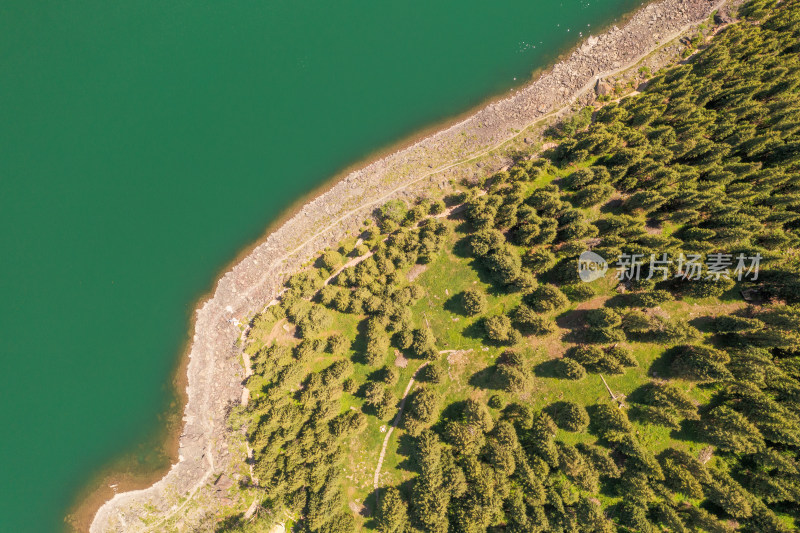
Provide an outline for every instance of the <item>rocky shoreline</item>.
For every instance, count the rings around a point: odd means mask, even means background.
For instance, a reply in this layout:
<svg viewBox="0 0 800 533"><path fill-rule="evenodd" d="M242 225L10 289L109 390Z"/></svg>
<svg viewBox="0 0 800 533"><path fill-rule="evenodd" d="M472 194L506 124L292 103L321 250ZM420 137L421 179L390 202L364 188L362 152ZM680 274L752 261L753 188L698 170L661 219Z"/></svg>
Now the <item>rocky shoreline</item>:
<svg viewBox="0 0 800 533"><path fill-rule="evenodd" d="M239 356L240 323L246 322L278 294L286 276L326 247L334 244L359 227L372 210L396 196L415 196L432 187L446 189L451 179L489 172L505 160L496 150L509 141L522 142L527 129L533 124L568 110L575 101L590 97L599 80L619 74L708 19L725 2L704 0L666 0L643 6L621 27L613 27L601 35L588 37L564 59L512 95L492 103L466 119L352 173L307 204L269 236L218 281L213 295L196 312L195 331L189 356L187 396L178 459L163 479L146 489L118 494L99 509L89 529L93 533L113 531L161 531L169 521L169 529L197 531L203 514L220 505L216 486L221 476L233 476L235 467L246 459L230 438L227 419L230 408L241 402L244 373ZM661 57L649 59L655 68L674 58L681 47L675 46ZM192 502L203 504L194 508L189 514Z"/></svg>

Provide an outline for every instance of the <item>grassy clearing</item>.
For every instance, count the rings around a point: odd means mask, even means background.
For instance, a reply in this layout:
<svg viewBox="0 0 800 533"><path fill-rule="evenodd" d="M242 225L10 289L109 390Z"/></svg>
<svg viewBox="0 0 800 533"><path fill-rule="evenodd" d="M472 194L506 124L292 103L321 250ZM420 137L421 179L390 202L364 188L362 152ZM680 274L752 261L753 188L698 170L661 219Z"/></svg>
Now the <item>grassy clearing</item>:
<svg viewBox="0 0 800 533"><path fill-rule="evenodd" d="M447 222L454 228L443 248L431 262L418 269L414 282L424 288L424 296L411 307L415 327L429 327L435 334L437 351L445 351L432 364L441 365L447 372L443 382L432 387L441 395L443 406L469 398L485 401L492 395L500 396L504 405L521 399L538 411L556 402L570 401L589 406L610 401L609 394L598 373L577 382L551 376L539 370L551 359L561 357L566 349L575 343L570 340L571 329L580 323L579 312L600 306L616 293L613 269L604 279L594 283L595 296L584 302L571 302L566 310L551 318L560 326L556 332L545 337L528 337L516 349L526 356L532 375L528 389L520 395L489 388L476 376L496 362L498 356L507 348L487 343L481 321L486 316L507 314L520 304L521 293L500 290L492 282L489 274L469 253L461 220ZM394 415L385 420L369 415L367 428L349 444L343 464L343 490L348 502L366 504L368 513L374 505L373 476L382 444ZM394 367L397 351L391 346L381 364L369 366L360 362L359 325L366 317L332 311L332 327L318 335L321 339L337 332L355 341L341 357L322 353L307 363L306 373L319 372L338 359L348 358L354 361L353 379L359 384L367 383L382 364ZM656 344L627 342L639 364L620 375L603 376L616 397L624 398L658 375L652 368L666 347ZM408 468L409 440L401 423L389 440L380 478L381 486L400 486L417 474ZM256 319L249 336L248 353L253 354L274 342L290 346L298 343L286 319L277 319L267 314ZM634 421L635 431L641 443L655 453L672 445L696 454L704 445L667 428ZM714 314L715 310L742 307L741 301L723 297L666 302L660 310L672 318L693 319ZM477 288L487 294L488 306L486 312L474 317L465 314L460 295L469 288ZM422 362L405 352L407 367L398 369L400 378L392 388L397 398L401 398L408 382ZM569 444L596 442L597 438L588 432L573 433L559 429L557 439ZM678 380L672 380L700 403L707 402L713 391ZM363 409L365 401L355 394L341 393L340 412ZM564 171L539 175L532 187L542 186L564 176ZM357 515L357 530L369 530L370 518ZM356 242L355 238L339 247L342 252L352 250ZM595 218L601 215L599 208L591 208L588 215ZM368 243L374 247L380 239L374 236ZM449 358L454 350L466 352ZM616 499L604 497L610 505ZM491 412L497 418L500 412L495 409ZM254 389L262 384L256 379ZM401 274L408 275L408 267Z"/></svg>

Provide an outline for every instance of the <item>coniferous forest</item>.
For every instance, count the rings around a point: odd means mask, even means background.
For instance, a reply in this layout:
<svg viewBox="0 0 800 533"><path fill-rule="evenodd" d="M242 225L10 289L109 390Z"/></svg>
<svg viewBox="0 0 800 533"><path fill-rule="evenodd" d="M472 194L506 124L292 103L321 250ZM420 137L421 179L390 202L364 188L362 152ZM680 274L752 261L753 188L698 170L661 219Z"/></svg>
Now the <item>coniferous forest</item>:
<svg viewBox="0 0 800 533"><path fill-rule="evenodd" d="M476 183L458 184L447 197L391 201L364 223L363 232L329 250L290 279L280 301L252 319L245 350L253 364L248 405L233 415L244 422L253 456L252 475L244 482L257 490L265 512L250 520L234 515L217 524L220 531L262 531L279 518L299 531L332 533L357 531L404 532L778 532L794 530L800 522L800 94L800 0L758 0L741 6L738 20L697 41L684 61L654 74L641 89L621 98L612 95L550 129L554 146L539 154L518 154L513 165ZM589 283L579 277L580 256L589 250L606 261L607 270Z"/></svg>

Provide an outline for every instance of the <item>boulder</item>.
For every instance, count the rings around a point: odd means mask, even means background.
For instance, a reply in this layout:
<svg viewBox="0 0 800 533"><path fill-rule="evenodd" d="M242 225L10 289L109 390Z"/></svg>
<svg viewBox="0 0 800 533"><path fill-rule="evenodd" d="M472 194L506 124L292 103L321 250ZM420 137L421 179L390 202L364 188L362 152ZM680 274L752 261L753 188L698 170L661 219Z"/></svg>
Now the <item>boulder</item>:
<svg viewBox="0 0 800 533"><path fill-rule="evenodd" d="M611 94L613 90L613 86L607 82L601 79L598 79L595 86L595 91L598 96L603 96Z"/></svg>
<svg viewBox="0 0 800 533"><path fill-rule="evenodd" d="M727 10L723 8L718 11L714 14L714 23L718 25L729 24L734 21L730 15Z"/></svg>

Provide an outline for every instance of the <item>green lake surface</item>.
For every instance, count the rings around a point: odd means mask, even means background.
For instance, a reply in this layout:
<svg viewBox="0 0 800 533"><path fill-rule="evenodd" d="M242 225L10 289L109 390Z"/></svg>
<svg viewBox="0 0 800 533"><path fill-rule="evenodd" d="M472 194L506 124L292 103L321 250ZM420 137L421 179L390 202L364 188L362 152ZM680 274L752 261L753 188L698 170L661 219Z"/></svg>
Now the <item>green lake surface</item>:
<svg viewBox="0 0 800 533"><path fill-rule="evenodd" d="M343 168L424 128L460 113L527 80L533 70L550 64L562 51L641 4L632 0L373 1L303 2L280 0L4 0L0 5L0 333L3 369L0 373L0 467L5 485L0 503L0 531L51 532L62 529L64 515L98 472L126 453L128 467L142 472L168 464L155 443L173 397L170 382L186 340L193 306L229 262L288 207Z"/></svg>

